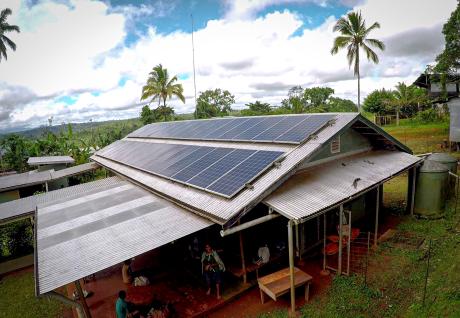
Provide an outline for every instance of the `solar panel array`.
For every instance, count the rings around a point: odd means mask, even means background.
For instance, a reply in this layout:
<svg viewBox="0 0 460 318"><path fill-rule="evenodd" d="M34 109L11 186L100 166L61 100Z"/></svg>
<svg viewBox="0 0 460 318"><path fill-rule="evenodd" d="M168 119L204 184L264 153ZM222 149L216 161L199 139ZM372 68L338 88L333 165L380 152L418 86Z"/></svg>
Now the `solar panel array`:
<svg viewBox="0 0 460 318"><path fill-rule="evenodd" d="M262 142L272 142L281 143L298 144L303 142L320 129L329 121L336 116L329 114L313 115L305 114L300 115L229 118L206 120L184 121L158 123L147 125L132 133L127 137L181 139L204 140L237 141Z"/></svg>
<svg viewBox="0 0 460 318"><path fill-rule="evenodd" d="M128 141L122 140L112 144L98 152L97 155L132 167L141 170L230 198L238 192L274 163L284 153L277 151L261 151L245 149L223 148L175 144L164 144L148 142Z"/></svg>

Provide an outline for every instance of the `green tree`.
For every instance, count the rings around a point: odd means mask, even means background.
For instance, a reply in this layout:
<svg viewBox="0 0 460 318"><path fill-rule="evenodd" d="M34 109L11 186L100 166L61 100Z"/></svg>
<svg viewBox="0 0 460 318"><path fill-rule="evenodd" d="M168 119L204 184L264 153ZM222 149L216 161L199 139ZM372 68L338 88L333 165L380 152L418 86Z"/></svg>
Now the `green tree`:
<svg viewBox="0 0 460 318"><path fill-rule="evenodd" d="M393 107L396 113L396 124L399 125L400 113L402 112L406 114L411 115L415 113L418 101L418 97L414 86L407 86L404 82L400 82L396 85L394 93L393 91L394 98L389 101L389 106Z"/></svg>
<svg viewBox="0 0 460 318"><path fill-rule="evenodd" d="M142 108L140 116L142 123L145 125L155 122L154 114L153 112L148 105L146 105L142 107Z"/></svg>
<svg viewBox="0 0 460 318"><path fill-rule="evenodd" d="M7 8L0 11L0 63L2 58L3 57L7 61L7 47L14 51L16 50L16 45L10 38L5 35L6 33L14 31L20 33L20 28L15 25L10 25L7 21L8 16L12 14L12 9Z"/></svg>
<svg viewBox="0 0 460 318"><path fill-rule="evenodd" d="M304 102L308 108L309 107L316 108L327 104L330 98L334 93L334 89L327 87L313 87L311 88L307 88L304 90L303 97Z"/></svg>
<svg viewBox="0 0 460 318"><path fill-rule="evenodd" d="M304 89L300 86L293 86L293 87L289 89L287 99L283 99L281 103L283 108L293 113L303 113L305 110L307 105L306 105L304 97Z"/></svg>
<svg viewBox="0 0 460 318"><path fill-rule="evenodd" d="M231 105L235 103L234 95L233 95L227 90L223 90L219 88L212 90L208 90L201 92L197 100L197 104L195 114L195 118L208 118L228 115L232 110Z"/></svg>
<svg viewBox="0 0 460 318"><path fill-rule="evenodd" d="M29 149L31 148L31 144L29 140L19 135L11 134L4 138L0 143L1 147L5 152L3 156L2 161L11 169L21 172L26 171L28 167L27 162L29 155Z"/></svg>
<svg viewBox="0 0 460 318"><path fill-rule="evenodd" d="M170 77L167 69L163 68L161 64L160 65L155 66L149 74L150 75L145 86L143 86L142 91L141 100L150 99L150 103L151 103L158 99L158 106L156 111L165 121L174 114L173 108L166 106L166 100L170 99L174 96L180 99L185 104L185 98L183 94L183 89L182 84L176 83L178 80L177 76ZM164 105L160 105L162 101Z"/></svg>
<svg viewBox="0 0 460 318"><path fill-rule="evenodd" d="M357 106L353 101L336 97L330 97L328 102L326 105L326 112L357 112Z"/></svg>
<svg viewBox="0 0 460 318"><path fill-rule="evenodd" d="M332 55L337 54L340 49L347 48L347 56L349 67L353 64L354 70L354 74L358 79L358 110L361 111L360 98L360 48L366 53L367 59L376 64L379 62L378 56L371 47L377 48L381 50L385 50L385 46L382 41L368 37L370 32L375 29L380 28L380 24L378 22L374 22L368 29L366 26L365 19L362 18L361 12L349 12L346 17L343 17L338 20L333 29L334 32L340 32L341 35L335 38L333 46L331 50Z"/></svg>
<svg viewBox="0 0 460 318"><path fill-rule="evenodd" d="M436 57L437 64L435 67L435 71L441 73L456 73L460 68L460 4L460 0L459 0L456 9L452 12L450 17L446 23L444 24L442 32L444 36L445 40L445 46L443 52Z"/></svg>
<svg viewBox="0 0 460 318"><path fill-rule="evenodd" d="M269 103L263 103L259 101L255 101L254 103L250 103L246 104L252 112L256 113L265 114L270 112L271 111L271 107Z"/></svg>
<svg viewBox="0 0 460 318"><path fill-rule="evenodd" d="M379 90L375 90L368 95L364 100L363 105L363 109L367 112L382 115L386 113L387 107L389 103L394 97L393 92L383 89Z"/></svg>

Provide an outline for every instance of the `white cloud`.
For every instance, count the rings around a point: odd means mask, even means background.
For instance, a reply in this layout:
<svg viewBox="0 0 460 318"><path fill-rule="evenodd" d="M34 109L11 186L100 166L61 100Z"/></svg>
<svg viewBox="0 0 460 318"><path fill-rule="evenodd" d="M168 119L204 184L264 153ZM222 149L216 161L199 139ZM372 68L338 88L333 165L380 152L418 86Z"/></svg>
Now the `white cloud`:
<svg viewBox="0 0 460 318"><path fill-rule="evenodd" d="M158 33L154 26L135 43L129 46L123 45L128 14L115 13L103 3L85 0L73 1L73 8L47 0L30 9L14 1L16 13L11 22L28 25L20 35L11 35L19 47L16 52L10 52L8 62L0 64L0 80L10 86L0 85L0 103L5 91L15 85L23 87L31 97L37 96L37 100L25 101L15 109L10 106L0 115L0 127L32 125L46 122L47 117L54 116L56 122L100 120L138 116L141 105L139 101L141 89L152 67L161 62L172 75L179 74L188 78L182 81L187 99L185 105L176 99L171 102L177 112L192 112L194 107L191 46L191 34L180 31L165 35ZM235 95L238 107L257 99L277 105L286 95L288 88L294 85L328 85L335 89L337 95L356 100L356 81L348 68L344 51L333 57L329 53L334 36L332 28L337 19L331 16L315 29L306 29L300 16L290 11L276 12L254 19L254 13L273 3L268 1L235 1L224 18L208 21L206 27L195 32L195 45L198 91L216 88L227 89ZM399 81L411 82L425 66L434 59L442 44L441 27L455 7L456 0L446 0L441 3L428 0L381 1L370 0L358 7L366 18L368 24L378 20L383 27L373 34L387 43L387 51L380 53L381 61L379 65L362 62L362 96L377 88L391 88ZM56 98L69 91L76 100L73 105L67 106ZM123 86L118 85L120 79L126 80ZM301 28L301 36L293 36Z"/></svg>

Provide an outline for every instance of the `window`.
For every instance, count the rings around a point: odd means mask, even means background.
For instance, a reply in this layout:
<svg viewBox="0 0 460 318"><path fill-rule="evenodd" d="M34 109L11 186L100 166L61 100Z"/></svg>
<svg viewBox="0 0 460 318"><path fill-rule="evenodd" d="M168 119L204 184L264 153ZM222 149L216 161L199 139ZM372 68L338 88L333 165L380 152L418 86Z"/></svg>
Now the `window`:
<svg viewBox="0 0 460 318"><path fill-rule="evenodd" d="M340 136L338 136L338 137L332 140L330 144L330 151L332 154L339 153L340 153Z"/></svg>

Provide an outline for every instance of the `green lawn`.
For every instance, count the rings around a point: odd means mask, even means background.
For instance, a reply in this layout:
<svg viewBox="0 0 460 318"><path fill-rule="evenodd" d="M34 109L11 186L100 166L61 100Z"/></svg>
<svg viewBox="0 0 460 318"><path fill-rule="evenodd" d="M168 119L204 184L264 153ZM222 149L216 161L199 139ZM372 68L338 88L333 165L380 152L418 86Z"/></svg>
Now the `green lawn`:
<svg viewBox="0 0 460 318"><path fill-rule="evenodd" d="M31 272L26 272L3 278L0 282L0 293L1 297L0 306L0 317L3 318L19 317L23 318L54 317L62 317L63 305L59 302L55 300L49 300L45 298L37 299L34 293L34 280Z"/></svg>

